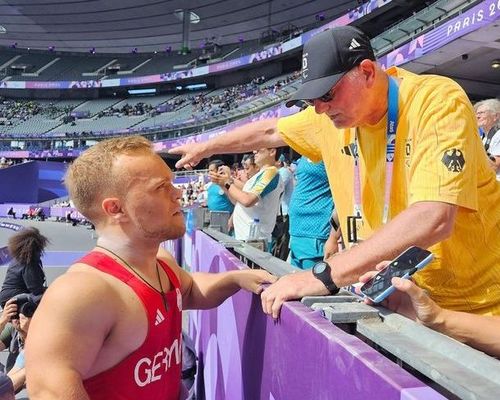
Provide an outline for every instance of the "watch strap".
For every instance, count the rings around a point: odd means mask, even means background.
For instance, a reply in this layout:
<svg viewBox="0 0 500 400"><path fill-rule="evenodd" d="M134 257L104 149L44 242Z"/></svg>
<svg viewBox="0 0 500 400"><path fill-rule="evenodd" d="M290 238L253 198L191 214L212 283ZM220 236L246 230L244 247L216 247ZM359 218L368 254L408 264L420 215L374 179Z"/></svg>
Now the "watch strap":
<svg viewBox="0 0 500 400"><path fill-rule="evenodd" d="M313 267L313 274L316 278L322 282L329 291L331 295L337 294L340 290L340 289L333 281L331 277L331 268L328 263L324 262L325 261L321 261L319 262L325 265L325 266L324 270L320 273L316 273L315 271L316 267Z"/></svg>

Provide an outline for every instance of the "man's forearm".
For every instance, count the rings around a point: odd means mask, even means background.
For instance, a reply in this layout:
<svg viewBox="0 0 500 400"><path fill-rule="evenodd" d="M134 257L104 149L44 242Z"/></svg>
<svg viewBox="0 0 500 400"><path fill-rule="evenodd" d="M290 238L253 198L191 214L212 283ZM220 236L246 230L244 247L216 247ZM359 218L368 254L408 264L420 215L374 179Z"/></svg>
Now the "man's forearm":
<svg viewBox="0 0 500 400"><path fill-rule="evenodd" d="M337 286L345 286L357 282L359 277L366 272L373 270L378 263L384 260L389 260L394 258L409 247L414 245L425 248L445 239L450 233L449 225L453 226L456 211L456 207L442 203L436 204L436 213L432 208L432 202L417 203L402 212L389 223L384 226L370 238L347 251L336 255L327 260L332 267L332 277Z"/></svg>
<svg viewBox="0 0 500 400"><path fill-rule="evenodd" d="M500 357L500 318L496 316L486 316L448 310L443 309L435 323L428 326L459 341L484 352L496 357Z"/></svg>
<svg viewBox="0 0 500 400"><path fill-rule="evenodd" d="M232 271L223 273L192 273L193 283L184 305L184 309L210 309L218 306L228 298L240 290L241 286L238 279L242 271Z"/></svg>
<svg viewBox="0 0 500 400"><path fill-rule="evenodd" d="M225 134L216 137L204 143L206 147L206 156L217 154L221 154L242 153L262 148L271 148L284 146L285 142L281 139L277 133L277 118L266 119L243 125Z"/></svg>
<svg viewBox="0 0 500 400"><path fill-rule="evenodd" d="M250 207L254 204L256 199L256 195L249 193L245 192L232 184L229 189L224 188L224 190L234 205L236 202L241 204L246 207Z"/></svg>

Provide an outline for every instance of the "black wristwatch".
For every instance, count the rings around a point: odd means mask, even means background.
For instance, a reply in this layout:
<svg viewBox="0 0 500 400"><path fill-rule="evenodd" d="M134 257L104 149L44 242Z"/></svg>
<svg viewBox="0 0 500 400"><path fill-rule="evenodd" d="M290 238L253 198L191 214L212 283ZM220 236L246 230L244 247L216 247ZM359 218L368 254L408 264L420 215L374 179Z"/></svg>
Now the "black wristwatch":
<svg viewBox="0 0 500 400"><path fill-rule="evenodd" d="M225 183L224 186L226 189L226 190L230 190L229 189L231 186L233 182L234 181L229 181Z"/></svg>
<svg viewBox="0 0 500 400"><path fill-rule="evenodd" d="M313 276L322 282L329 291L331 295L335 295L339 292L340 288L336 286L331 277L331 269L328 263L324 262L325 261L321 261L316 263L312 269Z"/></svg>

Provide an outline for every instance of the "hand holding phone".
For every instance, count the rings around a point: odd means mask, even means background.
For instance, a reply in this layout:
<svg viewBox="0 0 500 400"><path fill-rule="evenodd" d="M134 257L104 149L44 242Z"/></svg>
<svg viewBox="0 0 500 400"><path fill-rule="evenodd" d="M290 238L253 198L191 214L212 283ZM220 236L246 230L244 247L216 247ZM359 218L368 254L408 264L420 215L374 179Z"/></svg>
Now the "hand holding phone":
<svg viewBox="0 0 500 400"><path fill-rule="evenodd" d="M427 250L414 246L405 251L393 260L381 271L375 275L360 288L360 292L374 303L379 303L389 296L395 289L391 283L392 277L399 277L404 279L408 279L415 273L427 265L433 258L432 253Z"/></svg>

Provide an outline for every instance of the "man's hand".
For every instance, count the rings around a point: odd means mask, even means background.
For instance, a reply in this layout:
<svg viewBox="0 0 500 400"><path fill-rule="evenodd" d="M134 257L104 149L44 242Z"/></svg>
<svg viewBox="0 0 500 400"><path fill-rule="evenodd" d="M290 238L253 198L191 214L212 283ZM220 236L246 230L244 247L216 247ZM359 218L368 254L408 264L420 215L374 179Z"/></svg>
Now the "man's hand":
<svg viewBox="0 0 500 400"><path fill-rule="evenodd" d="M260 269L244 269L246 270L239 271L237 277L237 284L243 289L250 292L260 295L264 289L262 285L267 284L271 284L277 281L277 277L264 270Z"/></svg>
<svg viewBox="0 0 500 400"><path fill-rule="evenodd" d="M262 306L264 313L271 315L276 319L278 318L282 304L286 301L301 298L310 295L328 295L329 293L328 289L324 285L324 284L313 276L311 271L306 271L283 276L275 283L262 292L261 297Z"/></svg>
<svg viewBox="0 0 500 400"><path fill-rule="evenodd" d="M209 179L214 183L222 187L224 187L225 183L229 182L231 178L231 173L229 167L225 166L221 166L216 173L210 172L209 175Z"/></svg>
<svg viewBox="0 0 500 400"><path fill-rule="evenodd" d="M381 305L393 311L412 319L416 320L426 326L432 327L440 322L442 310L428 295L411 280L393 277L391 282L397 290L381 303ZM359 278L360 282L366 282L379 271L385 268L389 261L384 261L376 266L377 271L371 271L363 275ZM359 288L355 288L358 293L360 293ZM365 302L370 303L366 298Z"/></svg>
<svg viewBox="0 0 500 400"><path fill-rule="evenodd" d="M15 316L17 312L17 305L14 298L10 298L6 303L4 307L0 316L0 326L4 325L10 321Z"/></svg>
<svg viewBox="0 0 500 400"><path fill-rule="evenodd" d="M206 153L204 143L190 143L173 148L168 151L169 154L177 154L182 156L180 160L176 162L175 167L178 168L182 168L191 169L195 166L204 158L205 158L211 155Z"/></svg>
<svg viewBox="0 0 500 400"><path fill-rule="evenodd" d="M339 239L340 233L338 233L332 229L330 234L329 237L325 243L324 248L324 261L325 261L335 254L339 252L339 245L338 241Z"/></svg>

